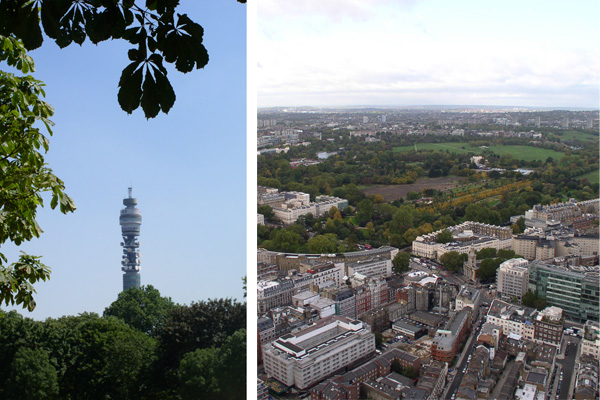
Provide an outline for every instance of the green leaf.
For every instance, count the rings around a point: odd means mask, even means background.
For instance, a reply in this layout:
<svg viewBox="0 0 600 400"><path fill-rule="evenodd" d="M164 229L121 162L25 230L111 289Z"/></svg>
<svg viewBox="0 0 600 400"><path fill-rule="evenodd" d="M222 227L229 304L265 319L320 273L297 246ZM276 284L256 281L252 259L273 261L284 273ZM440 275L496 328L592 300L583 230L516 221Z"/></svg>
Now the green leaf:
<svg viewBox="0 0 600 400"><path fill-rule="evenodd" d="M155 71L156 84L159 92L160 106L162 111L167 114L175 103L176 97L175 93L169 81L166 76L166 71L163 75L163 71Z"/></svg>
<svg viewBox="0 0 600 400"><path fill-rule="evenodd" d="M141 100L141 106L144 111L146 118L153 118L157 115L160 110L160 104L159 93L157 85L149 70L147 70L145 76L143 86L143 90Z"/></svg>
<svg viewBox="0 0 600 400"><path fill-rule="evenodd" d="M142 94L141 85L142 87L143 71L140 66L140 62L133 62L126 67L123 71L119 82L118 101L122 109L128 113L132 112L139 107Z"/></svg>
<svg viewBox="0 0 600 400"><path fill-rule="evenodd" d="M41 5L41 20L44 31L49 37L56 40L60 35L60 21L69 9L69 2L62 0L53 0L49 1L43 1Z"/></svg>
<svg viewBox="0 0 600 400"><path fill-rule="evenodd" d="M40 17L38 8L36 2L32 2L23 5L20 9L17 17L18 21L16 27L16 35L21 39L28 50L32 50L40 47L43 42L43 38L39 22Z"/></svg>

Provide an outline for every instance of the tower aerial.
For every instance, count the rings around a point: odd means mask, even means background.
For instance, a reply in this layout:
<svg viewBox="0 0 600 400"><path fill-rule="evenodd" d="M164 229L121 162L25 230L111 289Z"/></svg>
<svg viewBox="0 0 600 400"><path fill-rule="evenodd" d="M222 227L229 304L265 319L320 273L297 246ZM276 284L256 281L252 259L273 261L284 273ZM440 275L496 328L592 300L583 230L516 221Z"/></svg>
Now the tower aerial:
<svg viewBox="0 0 600 400"><path fill-rule="evenodd" d="M121 226L123 241L121 245L123 249L122 271L124 271L123 280L123 291L133 287L141 287L141 280L139 272L141 268L140 266L141 262L139 250L139 242L136 240L140 233L140 229L142 221L140 210L136 208L137 203L137 199L132 198L132 188L128 187L128 198L123 199L123 203L126 207L120 211L120 215L119 222Z"/></svg>

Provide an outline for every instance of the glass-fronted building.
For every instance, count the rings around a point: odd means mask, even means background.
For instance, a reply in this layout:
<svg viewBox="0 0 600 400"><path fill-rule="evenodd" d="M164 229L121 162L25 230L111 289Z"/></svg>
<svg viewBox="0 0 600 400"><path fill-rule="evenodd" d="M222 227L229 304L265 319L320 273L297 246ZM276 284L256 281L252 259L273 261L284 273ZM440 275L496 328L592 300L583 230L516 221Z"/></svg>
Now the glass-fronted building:
<svg viewBox="0 0 600 400"><path fill-rule="evenodd" d="M598 268L575 267L559 267L540 261L534 261L528 265L529 273L529 279L528 290L534 292L547 300L549 306L561 307L568 317L577 321L599 320L599 277Z"/></svg>

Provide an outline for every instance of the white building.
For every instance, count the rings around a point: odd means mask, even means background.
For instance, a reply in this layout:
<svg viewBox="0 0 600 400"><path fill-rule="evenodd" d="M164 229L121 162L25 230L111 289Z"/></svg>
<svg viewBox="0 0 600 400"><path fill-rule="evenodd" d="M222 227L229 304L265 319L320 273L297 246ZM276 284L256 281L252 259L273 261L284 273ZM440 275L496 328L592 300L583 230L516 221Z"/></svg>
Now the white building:
<svg viewBox="0 0 600 400"><path fill-rule="evenodd" d="M342 368L374 352L375 348L375 336L370 331L369 327L361 321L339 316L334 316L323 320L319 320L314 326L293 334L287 334L263 347L263 356L265 371L269 377L273 377L288 386L294 386L300 389L304 389L331 375Z"/></svg>
<svg viewBox="0 0 600 400"><path fill-rule="evenodd" d="M587 321L584 327L584 336L581 342L581 355L589 355L593 356L596 360L600 360L600 323L593 321Z"/></svg>
<svg viewBox="0 0 600 400"><path fill-rule="evenodd" d="M328 281L333 281L336 287L341 287L344 283L343 279L344 275L344 263L317 263L313 264L309 263L302 263L300 266L300 272L308 274L312 277L312 285L321 286Z"/></svg>
<svg viewBox="0 0 600 400"><path fill-rule="evenodd" d="M357 273L369 277L377 278L378 277L382 277L388 278L392 276L392 260L385 257L376 257L371 259L346 264L346 275L351 276Z"/></svg>
<svg viewBox="0 0 600 400"><path fill-rule="evenodd" d="M510 227L502 227L470 221L446 228L453 234L453 242L444 244L436 242L437 236L442 230L419 236L412 242L412 253L420 257L435 259L439 260L442 255L447 252L454 251L463 254L468 254L472 247L475 251L479 251L484 248L508 249L512 249L512 231Z"/></svg>
<svg viewBox="0 0 600 400"><path fill-rule="evenodd" d="M477 318L478 315L481 298L480 290L472 287L466 286L462 286L461 289L456 298L455 305L455 310L460 311L465 308L469 308L473 311L474 319Z"/></svg>
<svg viewBox="0 0 600 400"><path fill-rule="evenodd" d="M508 296L513 297L513 296L521 300L523 296L527 291L529 276L527 267L528 261L522 258L518 258L516 259L510 259L502 263L497 270L497 276L496 280L498 293Z"/></svg>
<svg viewBox="0 0 600 400"><path fill-rule="evenodd" d="M316 217L324 215L333 207L342 210L348 207L348 200L330 196L318 196L315 203L309 201L309 194L298 192L282 192L286 200L284 204L273 205L273 211L276 218L280 220L285 224L291 224L297 221L300 216L310 214Z"/></svg>
<svg viewBox="0 0 600 400"><path fill-rule="evenodd" d="M506 335L512 334L523 337L530 340L534 340L535 334L535 328L534 324L537 313L537 310L529 307L513 305L497 299L492 302L488 313L486 322L502 327L503 333Z"/></svg>

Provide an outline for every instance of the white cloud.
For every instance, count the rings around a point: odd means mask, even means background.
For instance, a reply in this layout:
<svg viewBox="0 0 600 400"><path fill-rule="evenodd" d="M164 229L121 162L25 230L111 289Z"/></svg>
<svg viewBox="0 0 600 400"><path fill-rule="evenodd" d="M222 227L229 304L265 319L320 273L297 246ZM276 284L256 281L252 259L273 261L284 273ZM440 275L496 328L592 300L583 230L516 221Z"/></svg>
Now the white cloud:
<svg viewBox="0 0 600 400"><path fill-rule="evenodd" d="M520 36L516 31L485 31L471 32L458 25L461 21L441 25L442 19L425 14L412 1L403 3L402 7L390 8L395 4L383 0L374 2L345 1L317 2L265 2L268 6L263 13L259 7L258 74L259 106L296 104L300 101L336 104L353 101L357 104L384 104L392 100L406 104L422 101L426 104L441 104L443 100L455 105L458 99L487 101L489 105L497 100L548 101L547 95L553 95L557 105L597 105L598 72L600 68L598 52L593 48L573 45L569 40L555 40L541 41L539 35ZM580 104L560 104L566 99Z"/></svg>

